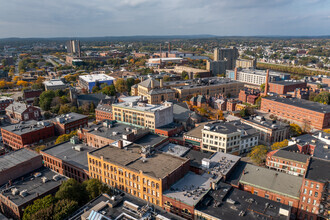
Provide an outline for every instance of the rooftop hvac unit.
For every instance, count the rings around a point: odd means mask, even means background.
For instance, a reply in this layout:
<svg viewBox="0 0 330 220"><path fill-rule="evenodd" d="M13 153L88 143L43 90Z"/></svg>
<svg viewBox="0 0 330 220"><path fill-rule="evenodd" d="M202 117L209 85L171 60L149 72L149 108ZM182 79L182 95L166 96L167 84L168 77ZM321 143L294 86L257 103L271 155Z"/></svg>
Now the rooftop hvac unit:
<svg viewBox="0 0 330 220"><path fill-rule="evenodd" d="M23 189L20 193L21 198L22 197L26 197L28 194L27 189L24 190Z"/></svg>
<svg viewBox="0 0 330 220"><path fill-rule="evenodd" d="M47 177L43 177L41 178L43 183L44 183L48 182L48 178Z"/></svg>
<svg viewBox="0 0 330 220"><path fill-rule="evenodd" d="M16 188L12 188L11 191L13 196L18 195L19 194L19 190Z"/></svg>
<svg viewBox="0 0 330 220"><path fill-rule="evenodd" d="M58 175L54 175L53 178L54 181L58 181L60 178L61 177L57 174Z"/></svg>

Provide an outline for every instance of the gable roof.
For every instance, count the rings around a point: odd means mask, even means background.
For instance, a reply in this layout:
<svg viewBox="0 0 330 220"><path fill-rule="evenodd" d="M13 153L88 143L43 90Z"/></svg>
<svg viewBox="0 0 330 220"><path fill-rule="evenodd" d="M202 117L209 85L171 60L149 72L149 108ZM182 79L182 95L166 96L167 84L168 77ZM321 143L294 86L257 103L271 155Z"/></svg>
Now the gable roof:
<svg viewBox="0 0 330 220"><path fill-rule="evenodd" d="M155 80L151 78L148 79L143 81L139 83L139 85L147 88L151 88L151 81L155 82L154 83L154 86L157 87L161 86L160 85L159 81Z"/></svg>

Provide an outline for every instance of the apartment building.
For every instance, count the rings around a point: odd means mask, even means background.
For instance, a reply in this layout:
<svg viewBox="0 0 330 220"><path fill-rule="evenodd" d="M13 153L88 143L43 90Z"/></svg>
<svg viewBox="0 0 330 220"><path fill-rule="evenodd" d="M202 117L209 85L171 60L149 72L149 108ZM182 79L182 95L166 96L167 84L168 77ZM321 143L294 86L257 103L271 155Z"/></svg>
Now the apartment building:
<svg viewBox="0 0 330 220"><path fill-rule="evenodd" d="M41 117L41 112L40 108L35 107L21 102L14 102L11 104L5 109L6 113L6 114L12 123L16 123L21 121L36 120L40 119Z"/></svg>
<svg viewBox="0 0 330 220"><path fill-rule="evenodd" d="M311 158L309 164L308 168L301 187L301 191L299 209L298 218L303 219L309 219L313 220L322 219L329 219L330 215L329 213L330 205L329 185L330 177L330 173L328 172L330 169L330 164L329 160L325 160L316 158Z"/></svg>
<svg viewBox="0 0 330 220"><path fill-rule="evenodd" d="M47 139L55 136L54 125L48 122L43 121L39 122L33 120L22 123L6 126L1 128L2 137L3 139L3 143L7 146L11 147L13 150L17 150L33 144L38 144Z"/></svg>
<svg viewBox="0 0 330 220"><path fill-rule="evenodd" d="M276 142L280 142L288 138L289 138L289 132L290 128L289 124L278 121L270 120L262 116L258 116L254 117L252 116L248 118L243 118L242 117L241 122L250 126L254 128L259 131L259 142L264 145L268 145L272 144Z"/></svg>
<svg viewBox="0 0 330 220"><path fill-rule="evenodd" d="M299 81L293 80L287 80L283 81L269 82L269 89L267 92L275 93L280 95L285 94L289 93L287 92L292 92L298 89L306 88L307 86L306 82Z"/></svg>
<svg viewBox="0 0 330 220"><path fill-rule="evenodd" d="M80 128L87 127L88 125L88 116L72 112L64 115L61 115L55 118L55 120L51 121L54 123L56 132L58 135L67 134Z"/></svg>
<svg viewBox="0 0 330 220"><path fill-rule="evenodd" d="M261 111L267 112L279 118L290 120L291 122L296 123L302 126L309 126L316 129L324 129L330 127L330 109L329 105L325 105L320 103L309 101L301 99L291 98L283 98L275 96L271 96L269 97L263 97L261 101Z"/></svg>
<svg viewBox="0 0 330 220"><path fill-rule="evenodd" d="M247 68L256 69L256 67L257 59L250 59L252 60L244 59L238 59L237 58L235 67L240 68L246 69Z"/></svg>
<svg viewBox="0 0 330 220"><path fill-rule="evenodd" d="M126 151L119 143L118 147L114 146L107 146L100 148L88 153L88 161L90 178L96 178L109 185L144 200L161 207L163 203L163 191L169 189L171 185L184 176L189 170L189 159L177 157L172 155L153 151L149 148L142 148L137 145L132 145L128 146Z"/></svg>
<svg viewBox="0 0 330 220"><path fill-rule="evenodd" d="M5 111L5 110L8 106L14 102L14 99L13 99L9 97L2 96L1 98L0 96L0 113L6 112Z"/></svg>
<svg viewBox="0 0 330 220"><path fill-rule="evenodd" d="M112 105L113 119L130 124L145 127L153 130L156 128L169 124L173 122L173 104L169 102L165 102L161 105L153 105L134 101L136 102L131 102L117 103Z"/></svg>
<svg viewBox="0 0 330 220"><path fill-rule="evenodd" d="M233 154L238 155L250 151L252 147L258 145L259 134L257 130L248 125L243 124L238 121L226 122L220 121L216 121L204 125L203 129L201 130L202 134L202 145L201 150L204 151L217 152L221 152Z"/></svg>
<svg viewBox="0 0 330 220"><path fill-rule="evenodd" d="M96 121L109 120L113 120L112 111L112 105L110 104L106 104L100 103L99 105L98 103L96 110L95 108L95 113Z"/></svg>

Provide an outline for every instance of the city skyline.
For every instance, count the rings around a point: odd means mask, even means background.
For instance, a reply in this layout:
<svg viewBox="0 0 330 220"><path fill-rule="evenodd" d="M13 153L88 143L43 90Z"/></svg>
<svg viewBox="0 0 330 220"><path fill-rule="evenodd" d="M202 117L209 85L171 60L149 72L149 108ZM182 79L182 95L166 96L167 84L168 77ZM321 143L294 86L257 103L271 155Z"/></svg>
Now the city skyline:
<svg viewBox="0 0 330 220"><path fill-rule="evenodd" d="M4 1L0 10L0 25L1 31L0 38L15 37L85 37L108 36L140 36L194 35L207 34L221 36L314 36L330 35L330 17L328 13L330 5L328 0L317 0L289 1L281 0L271 1L251 0L245 1L241 0L233 2L227 1L211 1L205 2L200 0L160 1L140 0L108 1L101 0L93 1L74 1L66 2L62 0L41 3L33 0L27 3L16 0L11 1Z"/></svg>

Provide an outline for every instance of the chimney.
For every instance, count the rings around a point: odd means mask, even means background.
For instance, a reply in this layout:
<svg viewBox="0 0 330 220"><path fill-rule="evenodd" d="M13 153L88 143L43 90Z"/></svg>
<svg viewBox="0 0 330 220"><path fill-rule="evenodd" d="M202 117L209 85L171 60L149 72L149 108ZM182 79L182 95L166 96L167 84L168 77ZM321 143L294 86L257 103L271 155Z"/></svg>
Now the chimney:
<svg viewBox="0 0 330 220"><path fill-rule="evenodd" d="M163 79L160 79L160 88L163 88Z"/></svg>
<svg viewBox="0 0 330 220"><path fill-rule="evenodd" d="M118 143L118 148L122 149L123 147L123 140L119 140Z"/></svg>
<svg viewBox="0 0 330 220"><path fill-rule="evenodd" d="M264 96L266 96L268 92L269 88L269 69L267 69L267 71L265 83Z"/></svg>
<svg viewBox="0 0 330 220"><path fill-rule="evenodd" d="M234 79L237 80L237 66L235 69L234 75Z"/></svg>
<svg viewBox="0 0 330 220"><path fill-rule="evenodd" d="M154 89L154 81L151 77L151 89Z"/></svg>
<svg viewBox="0 0 330 220"><path fill-rule="evenodd" d="M170 55L171 51L171 45L169 41L168 46L168 52Z"/></svg>

